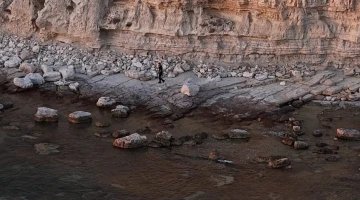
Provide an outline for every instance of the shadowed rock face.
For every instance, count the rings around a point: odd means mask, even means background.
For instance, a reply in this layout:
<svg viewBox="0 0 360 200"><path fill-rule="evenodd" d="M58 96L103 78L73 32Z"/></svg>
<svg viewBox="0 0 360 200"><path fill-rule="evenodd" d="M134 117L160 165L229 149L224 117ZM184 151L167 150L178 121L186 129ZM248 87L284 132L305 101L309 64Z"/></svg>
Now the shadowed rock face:
<svg viewBox="0 0 360 200"><path fill-rule="evenodd" d="M0 28L21 35L35 33L46 39L54 39L67 42L78 42L89 47L98 48L102 45L108 45L112 47L134 52L149 51L154 52L180 55L192 60L202 60L226 62L230 63L247 62L263 64L269 64L303 62L318 65L346 65L360 63L359 54L360 50L359 39L360 31L357 20L360 14L360 0L330 0L326 1L300 0L182 0L175 1L169 0L39 0L0 0Z"/></svg>

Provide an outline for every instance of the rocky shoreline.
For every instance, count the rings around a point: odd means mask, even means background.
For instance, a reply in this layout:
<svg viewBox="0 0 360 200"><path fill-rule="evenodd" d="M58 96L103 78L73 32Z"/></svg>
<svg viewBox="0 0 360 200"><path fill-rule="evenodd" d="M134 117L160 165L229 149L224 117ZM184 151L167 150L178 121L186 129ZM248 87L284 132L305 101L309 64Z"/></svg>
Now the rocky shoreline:
<svg viewBox="0 0 360 200"><path fill-rule="evenodd" d="M1 33L0 38L0 83L7 92L18 92L32 88L40 88L40 91L51 91L61 95L66 94L74 94L82 98L95 101L102 96L107 96L115 99L115 101L128 106L141 106L153 117L170 117L176 119L196 108L202 108L214 114L234 120L255 119L259 117L280 116L284 113L313 100L319 100L327 102L357 102L360 98L360 78L358 78L360 71L358 67L338 69L328 67L324 68L302 65L282 66L284 65L263 67L247 65L234 67L219 66L201 63L195 66L179 57L158 57L146 54L132 55L118 54L112 51L97 51L81 49L67 44L59 43L46 44ZM162 63L167 77L165 84L157 84L155 67L156 63Z"/></svg>

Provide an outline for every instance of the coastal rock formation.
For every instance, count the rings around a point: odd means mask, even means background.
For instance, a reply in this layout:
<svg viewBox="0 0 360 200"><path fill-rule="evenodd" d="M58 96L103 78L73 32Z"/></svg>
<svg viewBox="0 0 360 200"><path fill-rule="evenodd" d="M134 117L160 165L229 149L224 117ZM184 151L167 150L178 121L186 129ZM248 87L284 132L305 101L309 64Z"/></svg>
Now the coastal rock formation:
<svg viewBox="0 0 360 200"><path fill-rule="evenodd" d="M89 47L96 48L107 46L124 51L176 54L192 60L201 60L231 63L256 63L264 65L283 63L310 63L314 65L321 65L346 66L360 63L359 54L360 50L359 37L360 29L357 24L360 13L360 0L330 0L326 1L302 0L197 0L192 1L188 0L171 1L159 0L61 0L0 0L0 29L23 36L37 35L46 40L53 39L67 43L78 42Z"/></svg>

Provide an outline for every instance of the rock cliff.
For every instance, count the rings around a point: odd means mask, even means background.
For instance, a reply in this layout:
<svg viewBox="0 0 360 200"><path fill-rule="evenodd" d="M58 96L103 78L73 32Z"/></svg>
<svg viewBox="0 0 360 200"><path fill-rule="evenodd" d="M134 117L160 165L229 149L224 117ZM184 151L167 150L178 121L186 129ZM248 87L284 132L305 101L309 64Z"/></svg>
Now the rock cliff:
<svg viewBox="0 0 360 200"><path fill-rule="evenodd" d="M71 43L75 42L94 48L105 46L128 52L145 52L175 54L191 60L200 60L227 63L249 63L267 65L278 64L305 63L317 66L325 66L332 65L338 67L360 64L360 27L358 23L360 16L360 0L0 0L0 29L23 36L40 36L47 41L51 39Z"/></svg>

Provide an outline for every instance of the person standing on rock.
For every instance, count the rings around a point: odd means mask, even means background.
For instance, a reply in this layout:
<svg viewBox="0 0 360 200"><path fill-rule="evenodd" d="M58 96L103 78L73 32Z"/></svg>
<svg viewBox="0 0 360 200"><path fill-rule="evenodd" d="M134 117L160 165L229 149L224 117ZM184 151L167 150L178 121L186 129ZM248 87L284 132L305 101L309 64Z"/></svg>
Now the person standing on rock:
<svg viewBox="0 0 360 200"><path fill-rule="evenodd" d="M166 81L162 78L163 74L163 68L161 64L162 63L158 63L158 73L159 83L165 82Z"/></svg>

